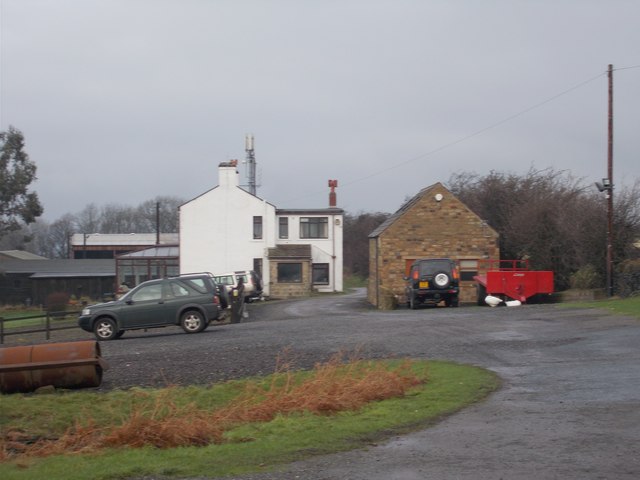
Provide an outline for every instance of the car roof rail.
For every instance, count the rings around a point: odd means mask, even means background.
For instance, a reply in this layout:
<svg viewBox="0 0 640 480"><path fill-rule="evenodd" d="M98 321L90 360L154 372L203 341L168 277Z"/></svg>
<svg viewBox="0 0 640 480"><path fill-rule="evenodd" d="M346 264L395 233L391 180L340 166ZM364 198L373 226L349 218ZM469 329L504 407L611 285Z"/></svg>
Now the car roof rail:
<svg viewBox="0 0 640 480"><path fill-rule="evenodd" d="M210 272L191 272L187 273L181 273L177 275L172 275L165 278L178 278L186 276L195 275L205 275L213 277L214 275Z"/></svg>

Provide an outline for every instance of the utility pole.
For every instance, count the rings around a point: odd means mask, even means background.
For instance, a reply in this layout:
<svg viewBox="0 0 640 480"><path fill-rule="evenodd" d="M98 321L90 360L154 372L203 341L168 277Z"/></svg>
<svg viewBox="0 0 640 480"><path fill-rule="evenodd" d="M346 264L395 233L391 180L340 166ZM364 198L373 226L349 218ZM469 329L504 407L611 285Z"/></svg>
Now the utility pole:
<svg viewBox="0 0 640 480"><path fill-rule="evenodd" d="M613 276L613 65L609 63L608 70L608 162L608 166L607 175L609 187L607 191L607 288L608 296L613 296L614 287Z"/></svg>

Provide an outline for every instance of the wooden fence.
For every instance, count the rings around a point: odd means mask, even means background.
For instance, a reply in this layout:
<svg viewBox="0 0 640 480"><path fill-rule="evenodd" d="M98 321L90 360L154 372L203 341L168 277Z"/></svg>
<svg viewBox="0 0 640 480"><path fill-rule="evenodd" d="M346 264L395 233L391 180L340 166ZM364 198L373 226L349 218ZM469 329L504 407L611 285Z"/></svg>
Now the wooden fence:
<svg viewBox="0 0 640 480"><path fill-rule="evenodd" d="M74 329L78 329L77 320L80 311L62 311L60 312L45 312L37 314L31 314L17 317L7 318L0 317L0 344L4 343L5 337L12 335L20 335L44 332L47 340L51 338L51 331ZM8 326L15 322L35 319L41 319L44 325L37 328L32 327Z"/></svg>

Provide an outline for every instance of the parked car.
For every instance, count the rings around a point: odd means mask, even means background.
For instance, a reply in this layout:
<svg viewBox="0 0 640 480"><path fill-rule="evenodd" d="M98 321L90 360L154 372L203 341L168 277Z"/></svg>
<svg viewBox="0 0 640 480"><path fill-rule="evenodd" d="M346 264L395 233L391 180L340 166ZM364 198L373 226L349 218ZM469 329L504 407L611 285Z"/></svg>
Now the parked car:
<svg viewBox="0 0 640 480"><path fill-rule="evenodd" d="M262 281L259 275L254 270L245 270L243 271L237 271L230 273L219 274L214 276L216 283L224 285L229 293L236 287L240 278L243 278L244 285L245 301L249 302L262 297L263 289Z"/></svg>
<svg viewBox="0 0 640 480"><path fill-rule="evenodd" d="M436 305L443 300L447 307L459 307L459 273L455 262L447 258L439 258L437 259L420 259L413 262L410 268L409 276L404 278L407 283L405 289L408 308L415 309L421 304L427 304Z"/></svg>
<svg viewBox="0 0 640 480"><path fill-rule="evenodd" d="M110 340L121 337L126 330L154 328L170 325L180 325L186 333L197 333L203 331L211 321L218 319L221 309L218 288L212 275L208 274L189 274L174 277L147 281L130 290L117 300L90 306L83 309L78 320L79 327L94 334L98 340Z"/></svg>

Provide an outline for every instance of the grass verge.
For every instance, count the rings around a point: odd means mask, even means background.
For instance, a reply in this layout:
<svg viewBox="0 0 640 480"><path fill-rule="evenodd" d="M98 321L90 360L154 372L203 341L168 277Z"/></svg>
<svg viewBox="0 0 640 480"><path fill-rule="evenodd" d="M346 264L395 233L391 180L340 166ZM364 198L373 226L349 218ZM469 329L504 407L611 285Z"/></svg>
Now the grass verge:
<svg viewBox="0 0 640 480"><path fill-rule="evenodd" d="M351 289L356 288L366 287L368 279L366 277L362 277L357 275L350 275L344 277L343 282L343 290L348 293Z"/></svg>
<svg viewBox="0 0 640 480"><path fill-rule="evenodd" d="M494 374L483 369L444 362L413 361L410 366L417 378L428 378L428 382L413 387L401 396L381 401L372 401L357 409L323 414L314 414L305 409L286 414L277 413L265 421L236 424L224 432L224 441L216 444L173 448L158 448L153 446L108 448L89 453L77 453L38 457L7 458L0 466L0 479L117 479L140 476L187 477L191 476L214 477L276 468L280 465L310 456L357 448L393 435L424 427L447 415L483 398L498 387L499 381ZM159 407L158 398L162 405L183 410L209 411L238 403L239 396L249 388L261 387L263 392L271 392L274 384L304 385L313 372L298 372L291 376L277 373L265 379L229 382L208 387L173 387L169 389L119 391L103 394L92 392L64 392L51 395L6 395L1 397L0 426L4 432L18 431L36 438L59 437L76 422L94 426L97 431L109 425L121 425L133 413ZM367 362L388 370L400 368L402 361Z"/></svg>
<svg viewBox="0 0 640 480"><path fill-rule="evenodd" d="M585 302L573 303L567 303L563 305L586 308L599 308L606 309L616 314L633 316L640 319L640 296L636 296L623 299L615 298Z"/></svg>

